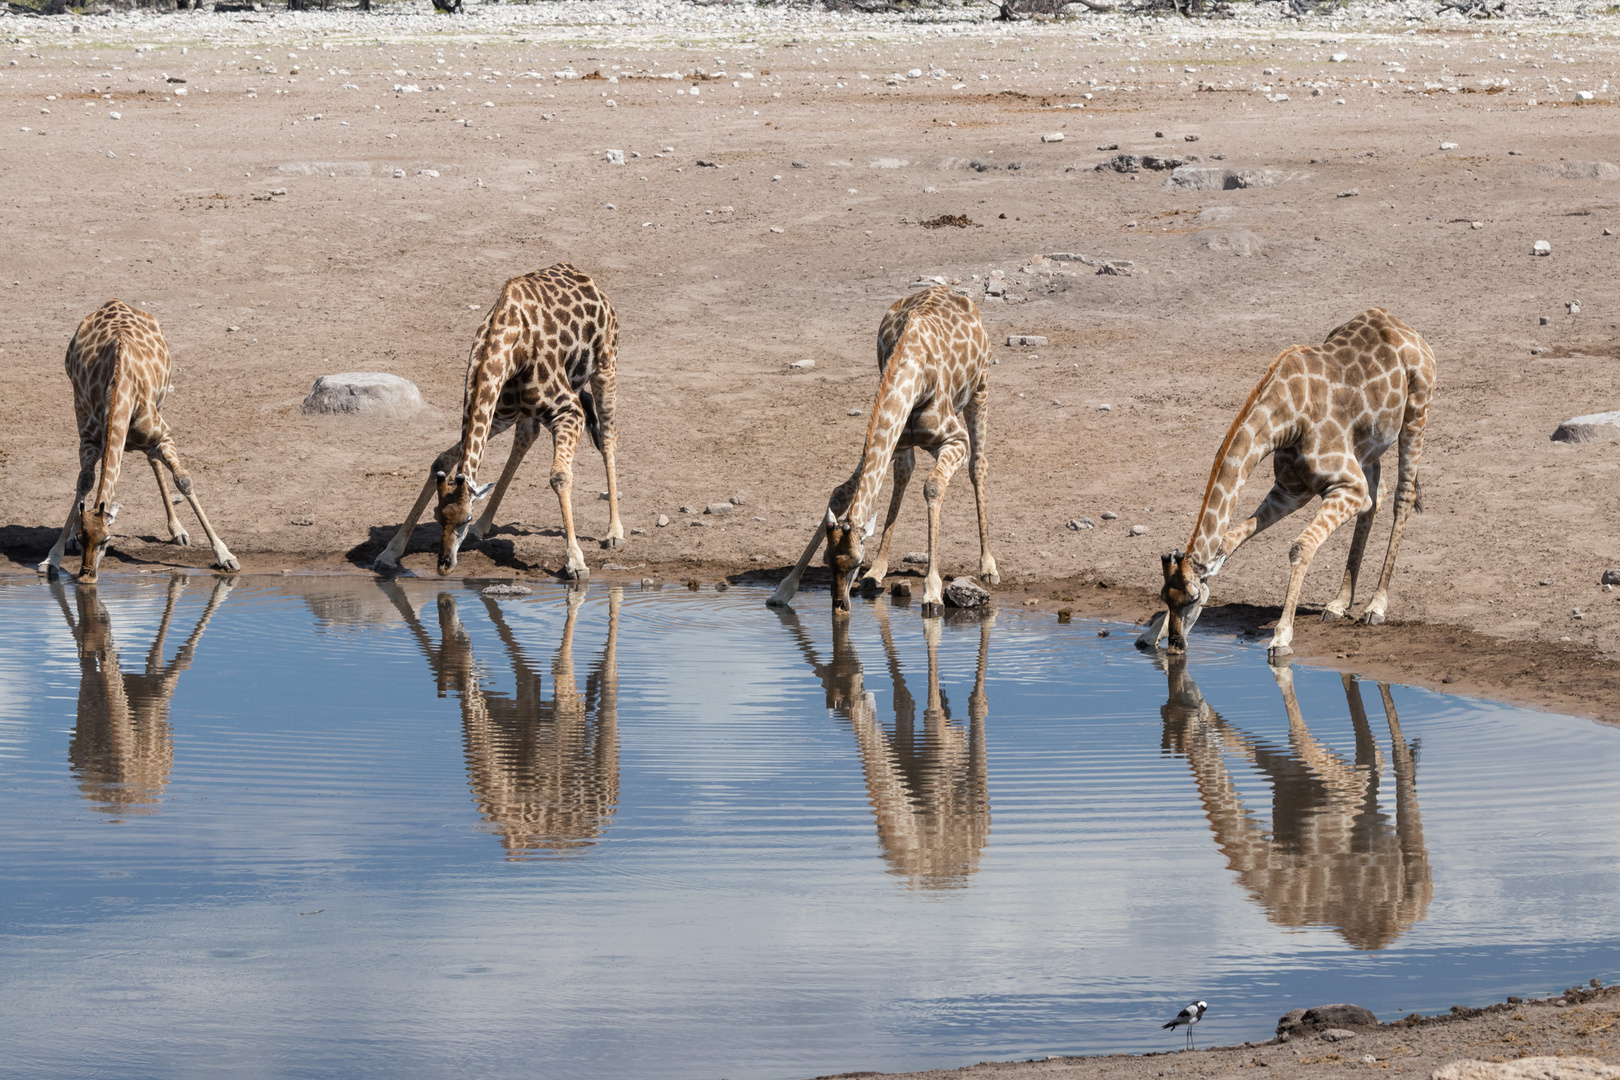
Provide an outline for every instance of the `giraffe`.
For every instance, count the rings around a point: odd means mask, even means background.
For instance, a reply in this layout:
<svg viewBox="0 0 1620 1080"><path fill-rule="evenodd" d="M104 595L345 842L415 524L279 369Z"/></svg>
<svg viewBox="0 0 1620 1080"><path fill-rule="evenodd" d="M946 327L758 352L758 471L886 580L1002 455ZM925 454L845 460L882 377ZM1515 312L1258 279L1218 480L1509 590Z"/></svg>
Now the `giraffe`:
<svg viewBox="0 0 1620 1080"><path fill-rule="evenodd" d="M75 609L70 607L59 578L49 585L75 640L81 672L76 724L67 756L85 797L108 813L137 814L153 812L171 775L174 751L169 709L180 675L188 669L207 624L234 587L236 578L216 578L211 594L193 630L167 663L162 656L176 604L187 585L187 575L177 574L170 577L164 610L141 673L123 673L109 616L93 585L75 590Z"/></svg>
<svg viewBox="0 0 1620 1080"><path fill-rule="evenodd" d="M907 686L892 632L887 602L878 602L877 616L893 690L894 728L891 736L879 722L876 696L865 690L862 662L850 639L850 620L834 618L832 656L824 663L790 608L778 612L825 689L827 707L849 724L859 753L882 852L893 874L906 878L911 887L929 890L963 887L976 869L990 835L990 809L985 731L989 705L984 688L992 617L979 619L979 648L966 728L952 718L948 700L940 688L939 651L942 619L928 619L923 622L927 656L927 696L920 727L917 723L917 703Z"/></svg>
<svg viewBox="0 0 1620 1080"><path fill-rule="evenodd" d="M159 412L172 387L170 353L156 319L114 298L86 317L79 325L66 353L65 368L71 381L80 442L80 468L73 502L63 529L38 571L55 580L68 542L75 534L84 555L79 580L94 585L120 505L113 502L124 450L144 450L158 486L173 542L184 547L191 544L171 501L162 470L166 465L207 536L218 567L234 573L240 565L211 525L194 492L191 478L180 462L171 431ZM101 465L99 485L95 483L97 463Z"/></svg>
<svg viewBox="0 0 1620 1080"><path fill-rule="evenodd" d="M1186 756L1217 844L1245 889L1260 903L1272 921L1284 926L1333 926L1355 950L1382 950L1426 915L1434 890L1418 802L1414 745L1404 739L1389 685L1378 685L1391 742L1395 788L1395 822L1379 806L1379 785L1385 766L1355 675L1340 675L1356 740L1353 765L1317 741L1302 718L1290 667L1273 667L1288 720L1289 747L1284 749L1233 727L1208 705L1187 673L1184 653L1165 657L1169 694L1163 708L1163 750ZM1271 783L1271 829L1265 829L1245 806L1241 790L1226 765L1229 754L1246 761Z"/></svg>
<svg viewBox="0 0 1620 1080"><path fill-rule="evenodd" d="M499 836L508 861L524 861L545 853L559 854L594 845L605 833L617 806L619 792L616 646L622 587L609 586L606 643L581 693L574 672L573 643L578 612L587 592L582 584L568 589L562 638L552 662L552 700L543 700L540 672L532 667L494 598L482 597L483 606L508 655L516 685L512 696L496 691L476 658L453 595L438 594L439 643L435 645L405 592L391 579L382 588L406 622L434 673L440 696L452 689L460 703L469 783L480 811Z"/></svg>
<svg viewBox="0 0 1620 1080"><path fill-rule="evenodd" d="M886 573L894 527L915 462L915 447L932 452L937 462L923 488L928 510L928 568L921 610L924 616L938 615L943 596L939 566L939 529L944 492L952 476L966 459L975 492L981 550L980 579L992 585L1000 580L990 549L985 497L989 343L975 302L938 285L895 302L880 323L877 348L880 383L868 427L862 458L853 475L833 491L825 516L797 563L767 603L785 606L798 591L800 578L822 542L826 540L826 564L833 572L833 610L848 611L848 596L864 557L864 543L875 530L877 497L892 459L894 466L893 490L879 550L864 579L880 585Z"/></svg>
<svg viewBox="0 0 1620 1080"><path fill-rule="evenodd" d="M624 542L616 481L615 371L618 325L614 310L590 277L564 261L508 281L482 323L470 353L466 378L462 438L436 458L428 479L406 519L373 565L380 573L396 570L415 526L435 490L439 498L435 516L442 530L437 573L448 575L466 538L482 539L491 528L497 508L542 425L552 432L555 447L550 482L559 500L568 558L561 576L570 580L588 578L589 570L575 534L571 498L573 458L582 433L588 433L605 461L609 500L609 526L602 546L613 549ZM497 483L478 487L475 480L489 439L513 427L514 445ZM472 503L489 495L489 500L477 523L472 522Z"/></svg>
<svg viewBox="0 0 1620 1080"><path fill-rule="evenodd" d="M1209 596L1209 580L1243 543L1320 495L1323 501L1315 517L1290 548L1290 579L1280 618L1268 647L1268 656L1276 661L1290 656L1295 612L1307 570L1320 544L1353 514L1357 519L1340 593L1322 612L1323 622L1343 617L1351 605L1364 551L1378 505L1382 455L1398 441L1399 465L1392 532L1377 589L1363 611L1362 620L1371 626L1385 621L1390 582L1402 533L1411 510L1421 508L1417 478L1427 414L1436 386L1435 360L1429 346L1410 326L1374 307L1332 331L1321 346L1292 346L1277 357L1238 412L1216 456L1188 549L1162 555L1165 606L1138 640L1138 647L1153 648L1168 635L1170 651L1184 651L1186 637ZM1276 484L1251 517L1230 528L1239 492L1251 471L1268 454L1272 454Z"/></svg>

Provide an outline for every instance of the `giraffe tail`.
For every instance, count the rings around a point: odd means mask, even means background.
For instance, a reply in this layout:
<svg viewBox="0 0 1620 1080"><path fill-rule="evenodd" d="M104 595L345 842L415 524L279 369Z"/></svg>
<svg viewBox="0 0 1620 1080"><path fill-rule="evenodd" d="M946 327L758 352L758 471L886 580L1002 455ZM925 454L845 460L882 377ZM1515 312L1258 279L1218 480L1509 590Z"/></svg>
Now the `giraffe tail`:
<svg viewBox="0 0 1620 1080"><path fill-rule="evenodd" d="M1422 490L1421 485L1418 479L1414 476L1414 491L1413 512L1423 514Z"/></svg>
<svg viewBox="0 0 1620 1080"><path fill-rule="evenodd" d="M596 405L593 395L588 391L580 391L579 396L585 416L585 425L593 443L599 453L604 452L604 446L600 422Z"/></svg>

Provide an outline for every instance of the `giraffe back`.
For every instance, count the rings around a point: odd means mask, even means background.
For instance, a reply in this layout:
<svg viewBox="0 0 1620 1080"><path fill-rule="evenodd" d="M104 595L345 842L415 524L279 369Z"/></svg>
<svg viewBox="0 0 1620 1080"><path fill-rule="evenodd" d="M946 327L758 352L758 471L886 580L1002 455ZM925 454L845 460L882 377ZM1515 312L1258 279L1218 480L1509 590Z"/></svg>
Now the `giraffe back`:
<svg viewBox="0 0 1620 1080"><path fill-rule="evenodd" d="M566 262L508 280L483 323L469 357L464 407L471 410L480 385L487 385L480 376L490 364L505 366L494 411L495 420L504 423L533 415L549 426L559 403L571 397L590 401L585 389L598 369L612 369L616 355L618 325L614 309L590 277Z"/></svg>
<svg viewBox="0 0 1620 1080"><path fill-rule="evenodd" d="M987 379L990 354L989 342L976 303L942 286L934 286L893 303L880 324L877 342L878 365L888 386L889 369L898 352L901 362L921 366L917 400L943 395L960 411Z"/></svg>
<svg viewBox="0 0 1620 1080"><path fill-rule="evenodd" d="M75 412L82 442L99 443L106 430L107 417L116 396L124 393L134 398L134 413L158 412L171 387L171 361L168 347L155 317L114 298L83 319L69 344L64 365L74 391Z"/></svg>

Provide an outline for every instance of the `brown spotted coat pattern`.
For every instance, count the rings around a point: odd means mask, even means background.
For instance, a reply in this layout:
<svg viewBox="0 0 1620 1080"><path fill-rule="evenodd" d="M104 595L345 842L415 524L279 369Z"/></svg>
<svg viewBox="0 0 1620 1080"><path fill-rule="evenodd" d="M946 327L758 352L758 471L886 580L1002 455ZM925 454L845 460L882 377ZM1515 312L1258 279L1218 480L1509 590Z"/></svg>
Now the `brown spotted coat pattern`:
<svg viewBox="0 0 1620 1080"><path fill-rule="evenodd" d="M61 535L38 570L55 579L70 536L76 534L84 553L80 581L94 584L120 506L114 500L124 451L137 450L146 453L161 495L171 537L180 546L191 543L175 512L162 470L166 467L203 528L220 568L235 572L240 566L211 526L194 493L192 481L179 460L173 437L159 410L172 387L169 349L155 317L112 299L83 320L69 345L64 366L72 384L80 442L80 469L73 502Z"/></svg>
<svg viewBox="0 0 1620 1080"><path fill-rule="evenodd" d="M454 568L460 546L469 534L476 540L486 535L506 490L542 425L552 432L555 447L550 482L559 500L567 547L566 578L585 578L589 571L576 537L571 501L572 463L582 435L588 432L602 454L606 468L609 497L609 526L602 545L611 549L623 543L616 478L615 371L618 326L614 310L590 277L565 262L509 280L483 321L470 354L466 380L462 439L436 458L430 477L404 523L375 562L379 570L394 570L431 495L438 493L436 517L442 531L438 570L442 575ZM479 521L472 522L472 503L491 491L475 483L489 440L509 428L515 428L511 454Z"/></svg>
<svg viewBox="0 0 1620 1080"><path fill-rule="evenodd" d="M1428 345L1410 326L1375 307L1334 330L1322 345L1290 347L1275 360L1234 420L1215 460L1188 550L1163 556L1166 610L1141 638L1144 645L1168 634L1172 650L1185 648L1185 635L1208 596L1208 580L1244 542L1319 496L1322 501L1315 517L1290 548L1290 580L1281 615L1268 650L1274 658L1290 655L1294 616L1306 572L1317 549L1343 522L1357 518L1341 591L1323 612L1323 620L1343 617L1351 605L1363 555L1377 507L1382 455L1397 444L1399 467L1392 531L1378 587L1363 611L1362 620L1372 625L1385 620L1390 582L1403 529L1418 497L1417 475L1427 415L1436 387L1435 359ZM1251 517L1230 528L1239 492L1251 471L1266 455L1273 455L1275 485Z"/></svg>
<svg viewBox="0 0 1620 1080"><path fill-rule="evenodd" d="M800 577L824 538L827 542L827 564L833 571L834 610L848 610L847 595L864 558L863 540L874 531L878 495L891 460L895 466L893 491L878 553L864 577L880 584L886 574L893 530L919 447L935 455L936 463L923 488L929 515L928 567L922 613L937 614L943 593L938 554L939 529L943 495L952 476L966 461L975 491L981 547L980 579L992 584L1000 580L990 549L986 497L989 341L974 302L938 285L895 302L880 323L877 346L880 383L869 423L862 459L854 474L832 492L827 514L797 564L769 601L774 605L786 604L796 593Z"/></svg>

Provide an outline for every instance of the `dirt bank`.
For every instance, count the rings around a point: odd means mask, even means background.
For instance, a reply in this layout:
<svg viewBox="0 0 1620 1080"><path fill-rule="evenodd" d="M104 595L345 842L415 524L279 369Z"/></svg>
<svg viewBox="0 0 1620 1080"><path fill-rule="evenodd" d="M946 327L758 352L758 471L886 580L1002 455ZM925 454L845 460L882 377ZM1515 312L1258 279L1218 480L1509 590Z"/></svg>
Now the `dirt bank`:
<svg viewBox="0 0 1620 1080"><path fill-rule="evenodd" d="M1353 1038L1331 1040L1315 1033L1290 1039L1203 1050L1137 1056L1121 1055L976 1065L960 1069L901 1074L911 1080L1042 1080L1048 1078L1134 1080L1163 1077L1216 1077L1261 1076L1283 1078L1343 1077L1348 1071L1373 1069L1426 1077L1443 1064L1462 1059L1502 1062L1528 1056L1589 1057L1612 1063L1620 1058L1620 990L1573 988L1562 997L1534 1001L1498 1003L1483 1009L1458 1008L1452 1016L1420 1017L1354 1030ZM876 1073L850 1073L842 1076L878 1077Z"/></svg>
<svg viewBox="0 0 1620 1080"><path fill-rule="evenodd" d="M449 22L420 16L192 14L110 20L8 19L0 161L5 178L0 425L0 554L20 574L41 558L64 517L78 457L62 352L80 316L115 295L161 319L180 370L167 415L213 519L247 569L360 571L398 525L432 456L456 438L465 353L482 312L507 276L565 258L595 275L623 323L619 409L627 548L589 554L599 575L732 576L781 570L797 555L831 488L854 464L876 380L872 338L883 309L925 275L979 294L995 347L990 488L1002 600L1136 619L1150 609L1161 551L1185 543L1213 452L1234 411L1275 352L1380 304L1420 329L1438 352L1441 381L1423 465L1426 511L1409 525L1386 627L1300 625L1299 654L1402 680L1620 719L1620 598L1597 580L1617 557L1619 441L1566 445L1548 437L1566 416L1612 409L1620 337L1612 281L1620 236L1620 131L1613 122L1617 18L1377 19L1203 21L1103 19L1015 27L811 13L773 25L766 10L651 6L606 29L564 3ZM556 504L538 460L513 485L498 533L463 559L466 574L549 575L562 565ZM1257 634L1274 618L1299 517L1255 541L1221 573L1203 630ZM405 422L304 418L296 407L318 374L385 369L416 381L431 408ZM150 478L130 469L109 572L199 560L167 546ZM1180 157L1219 174L1216 188L1173 187L1164 171L1096 170L1118 153ZM949 495L944 552L959 573L977 557L966 484ZM577 465L576 509L586 538L605 527L600 459L585 453ZM1321 552L1305 598L1320 605L1336 590L1347 534ZM924 546L920 497L914 497L896 544L902 552ZM746 504L725 519L679 513L737 494ZM405 565L430 573L431 529L421 528ZM1096 259L1130 260L1131 275L1097 274ZM1040 334L1047 346L1004 346L1008 334ZM953 214L971 226L923 228Z"/></svg>

